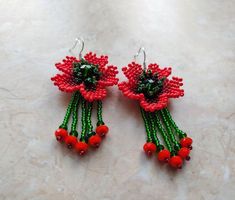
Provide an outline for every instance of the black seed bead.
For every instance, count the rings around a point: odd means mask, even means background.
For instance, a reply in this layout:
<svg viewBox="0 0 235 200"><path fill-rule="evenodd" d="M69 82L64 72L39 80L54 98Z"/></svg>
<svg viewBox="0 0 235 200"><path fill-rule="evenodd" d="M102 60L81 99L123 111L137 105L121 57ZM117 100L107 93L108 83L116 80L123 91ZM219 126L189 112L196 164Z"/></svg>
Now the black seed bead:
<svg viewBox="0 0 235 200"><path fill-rule="evenodd" d="M157 146L157 151L160 151L164 149L164 146L160 144L160 145Z"/></svg>
<svg viewBox="0 0 235 200"><path fill-rule="evenodd" d="M74 130L70 132L70 135L72 135L76 137L78 136L78 132L75 130Z"/></svg>

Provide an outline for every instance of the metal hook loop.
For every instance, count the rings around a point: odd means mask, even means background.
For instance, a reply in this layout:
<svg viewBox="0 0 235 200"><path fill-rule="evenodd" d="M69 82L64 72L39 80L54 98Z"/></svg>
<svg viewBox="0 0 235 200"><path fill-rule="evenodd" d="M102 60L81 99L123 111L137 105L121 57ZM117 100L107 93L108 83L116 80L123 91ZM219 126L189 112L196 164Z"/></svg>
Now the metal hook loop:
<svg viewBox="0 0 235 200"><path fill-rule="evenodd" d="M144 57L143 64L144 71L146 71L146 53L144 47L140 47L137 53L135 54L134 59L135 61L141 52L142 52Z"/></svg>
<svg viewBox="0 0 235 200"><path fill-rule="evenodd" d="M74 44L69 50L69 51L72 55L73 53L72 49L73 51L76 47L78 43L81 44L81 49L79 53L79 58L81 61L82 57L82 52L84 49L84 40L81 38L79 37L75 39L75 43Z"/></svg>

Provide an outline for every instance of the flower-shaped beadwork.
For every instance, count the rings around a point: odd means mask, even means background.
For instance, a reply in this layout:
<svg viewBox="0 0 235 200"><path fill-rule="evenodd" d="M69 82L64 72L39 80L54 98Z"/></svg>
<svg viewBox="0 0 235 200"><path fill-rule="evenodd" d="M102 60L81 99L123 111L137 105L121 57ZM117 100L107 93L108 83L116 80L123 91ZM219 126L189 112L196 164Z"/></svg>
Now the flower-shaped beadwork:
<svg viewBox="0 0 235 200"><path fill-rule="evenodd" d="M169 97L170 98L177 98L184 95L184 90L179 87L183 85L182 78L174 77L173 76L171 80L168 78L171 73L171 68L165 68L161 69L157 64L149 64L146 70L147 71L143 70L141 65L133 62L127 66L129 67L123 67L123 71L128 80L120 83L119 88L123 93L126 97L140 101L140 106L146 111L152 112L163 109L163 108L167 107Z"/></svg>
<svg viewBox="0 0 235 200"><path fill-rule="evenodd" d="M75 57L68 56L59 63L55 64L57 69L63 72L63 74L58 74L51 78L54 83L61 91L68 92L72 92L79 91L84 98L85 99L90 102L97 100L102 100L107 94L106 87L116 85L118 82L118 78L116 78L117 71L117 67L112 65L106 66L108 63L108 56L103 56L97 57L95 53L89 52L91 53L86 54L83 59L79 60Z"/></svg>

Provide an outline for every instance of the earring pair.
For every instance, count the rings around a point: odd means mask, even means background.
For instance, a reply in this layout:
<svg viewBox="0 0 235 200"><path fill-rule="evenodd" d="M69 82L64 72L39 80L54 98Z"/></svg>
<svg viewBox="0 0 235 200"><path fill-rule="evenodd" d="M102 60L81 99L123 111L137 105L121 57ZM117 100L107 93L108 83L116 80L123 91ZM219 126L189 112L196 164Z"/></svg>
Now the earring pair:
<svg viewBox="0 0 235 200"><path fill-rule="evenodd" d="M84 155L88 150L89 146L91 147L98 148L102 140L108 132L109 128L105 125L102 115L102 100L106 97L107 93L106 88L117 84L119 88L126 97L139 101L140 109L145 126L147 138L143 148L146 154L150 156L156 152L158 160L162 162L168 162L173 168L181 168L184 160L190 160L189 154L192 147L192 139L188 137L186 133L179 129L167 108L169 98L177 98L183 96L185 92L180 88L183 84L181 78L176 77L168 78L171 73L171 67L161 69L157 64L150 64L146 68L146 54L144 48L140 48L135 56L135 60L142 51L144 56L143 66L133 61L128 66L121 69L128 80L118 84L118 78L116 76L118 73L117 67L113 65L108 65L108 57L103 55L99 57L94 53L89 52L82 58L82 52L84 48L84 42L81 38L77 38L74 45L70 50L71 53L78 43L82 45L78 58L72 56L68 56L59 63L55 64L56 68L62 72L62 74L58 74L51 78L54 83L62 92L73 93L63 121L59 127L55 132L56 139L60 142L65 144L70 149L75 149L80 155ZM91 119L94 104L96 104L97 114L97 121L95 131L94 130ZM78 135L77 127L79 106L81 109L81 131ZM70 117L72 120L70 131L68 133L68 125Z"/></svg>

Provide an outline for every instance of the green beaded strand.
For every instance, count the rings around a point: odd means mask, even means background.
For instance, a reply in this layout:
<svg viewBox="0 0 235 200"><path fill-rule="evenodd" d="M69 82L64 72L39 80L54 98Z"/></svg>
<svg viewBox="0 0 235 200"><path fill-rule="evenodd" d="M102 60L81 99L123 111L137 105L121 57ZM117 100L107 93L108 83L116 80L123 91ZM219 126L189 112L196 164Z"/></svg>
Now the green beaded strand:
<svg viewBox="0 0 235 200"><path fill-rule="evenodd" d="M80 140L84 142L86 139L86 129L87 131L86 122L86 102L84 98L82 98L81 108L82 110L81 122L82 128Z"/></svg>
<svg viewBox="0 0 235 200"><path fill-rule="evenodd" d="M78 96L78 92L74 92L72 96L68 106L67 109L65 116L62 123L59 127L67 130L69 128L67 127L70 116L73 109L74 102L77 96Z"/></svg>
<svg viewBox="0 0 235 200"><path fill-rule="evenodd" d="M152 141L151 133L147 118L146 114L146 110L145 112L142 108L140 108L142 116L144 122L147 135L147 142L152 142L153 140Z"/></svg>
<svg viewBox="0 0 235 200"><path fill-rule="evenodd" d="M102 116L102 101L98 100L100 101L97 101L97 126L104 125L103 119Z"/></svg>
<svg viewBox="0 0 235 200"><path fill-rule="evenodd" d="M86 113L87 121L87 131L89 135L92 131L93 133L93 128L91 120L91 116L92 112L93 103L88 102L87 105L87 115Z"/></svg>
<svg viewBox="0 0 235 200"><path fill-rule="evenodd" d="M154 113L149 112L148 115L147 120L149 121L149 125L151 128L152 137L153 141L157 147L157 150L160 151L163 149L164 149L164 147L161 143L158 137L157 136L157 130L154 118Z"/></svg>
<svg viewBox="0 0 235 200"><path fill-rule="evenodd" d="M70 134L76 137L78 136L78 133L76 129L77 129L78 115L78 110L80 98L79 100L80 97L78 96L76 96L74 104L73 109L72 117L71 130Z"/></svg>
<svg viewBox="0 0 235 200"><path fill-rule="evenodd" d="M172 154L174 153L172 148L171 145L170 141L169 141L166 133L161 123L161 121L159 117L157 112L155 114L155 119L154 117L155 121L156 124L158 129L162 136L167 148L170 152Z"/></svg>
<svg viewBox="0 0 235 200"><path fill-rule="evenodd" d="M163 111L161 110L157 112L161 113L160 114L165 125L165 127L167 131L167 133L171 141L174 145L175 152L176 150L177 152L180 148L180 145L175 138L175 137L168 122L166 117Z"/></svg>
<svg viewBox="0 0 235 200"><path fill-rule="evenodd" d="M181 139L187 136L186 132L185 134L182 130L180 130L174 121L168 109L166 108L164 109L163 110L163 111L167 118L170 123L170 124L174 130L175 130L179 137Z"/></svg>

